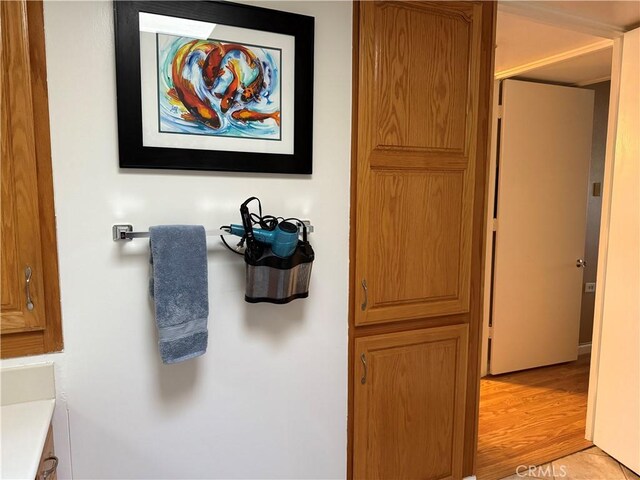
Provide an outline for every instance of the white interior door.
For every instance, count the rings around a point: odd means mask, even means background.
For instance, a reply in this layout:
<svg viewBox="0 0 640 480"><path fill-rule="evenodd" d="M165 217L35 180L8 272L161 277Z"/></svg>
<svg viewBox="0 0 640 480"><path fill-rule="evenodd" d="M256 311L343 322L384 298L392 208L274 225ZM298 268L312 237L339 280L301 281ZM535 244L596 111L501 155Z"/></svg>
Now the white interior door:
<svg viewBox="0 0 640 480"><path fill-rule="evenodd" d="M638 136L640 128L640 28L624 34L623 44L615 148L613 165L608 237L603 243L601 269L598 273L598 287L603 293L603 304L600 336L594 334L595 356L597 360L597 340L599 336L599 361L596 365L597 375L593 440L596 445L640 475L640 142Z"/></svg>
<svg viewBox="0 0 640 480"><path fill-rule="evenodd" d="M591 152L593 105L593 90L574 88L505 79L502 86L502 115L499 152L497 223L494 270L490 373L495 374L569 361L577 359L583 269L575 265L584 255L589 168Z"/></svg>

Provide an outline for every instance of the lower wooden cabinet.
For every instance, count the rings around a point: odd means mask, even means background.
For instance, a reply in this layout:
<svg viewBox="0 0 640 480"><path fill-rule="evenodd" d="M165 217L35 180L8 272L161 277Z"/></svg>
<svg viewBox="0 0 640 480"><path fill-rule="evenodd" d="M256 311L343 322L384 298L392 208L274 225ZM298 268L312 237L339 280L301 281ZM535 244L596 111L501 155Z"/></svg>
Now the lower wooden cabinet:
<svg viewBox="0 0 640 480"><path fill-rule="evenodd" d="M354 387L354 451L353 478L357 480L426 479L462 479L462 471L468 326L464 324L355 338Z"/></svg>
<svg viewBox="0 0 640 480"><path fill-rule="evenodd" d="M56 480L57 478L56 472L58 464L58 459L55 455L53 439L53 433L52 426L50 426L45 443L39 465L36 480Z"/></svg>

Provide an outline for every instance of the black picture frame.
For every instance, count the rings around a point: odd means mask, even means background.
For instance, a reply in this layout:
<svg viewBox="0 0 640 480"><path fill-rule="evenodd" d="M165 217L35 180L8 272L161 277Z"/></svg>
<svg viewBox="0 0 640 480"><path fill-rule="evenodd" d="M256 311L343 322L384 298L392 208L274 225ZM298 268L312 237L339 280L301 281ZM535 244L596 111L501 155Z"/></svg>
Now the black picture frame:
<svg viewBox="0 0 640 480"><path fill-rule="evenodd" d="M314 47L314 17L222 1L124 1L114 0L119 157L120 168L200 170L302 174L312 174ZM243 152L239 151L207 150L143 146L139 12L183 18L288 35L295 37L293 154Z"/></svg>

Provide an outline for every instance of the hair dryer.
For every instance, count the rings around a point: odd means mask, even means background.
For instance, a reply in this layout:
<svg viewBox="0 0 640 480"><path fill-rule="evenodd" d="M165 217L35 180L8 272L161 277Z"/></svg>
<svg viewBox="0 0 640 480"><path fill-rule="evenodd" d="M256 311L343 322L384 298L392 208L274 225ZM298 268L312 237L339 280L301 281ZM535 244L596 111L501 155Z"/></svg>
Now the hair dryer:
<svg viewBox="0 0 640 480"><path fill-rule="evenodd" d="M280 222L274 230L252 229L253 238L258 241L271 246L273 254L281 258L288 258L295 252L298 242L298 230L297 226L289 222ZM247 233L243 225L231 224L230 229L231 234L242 237ZM249 238L247 235L247 240L249 243Z"/></svg>

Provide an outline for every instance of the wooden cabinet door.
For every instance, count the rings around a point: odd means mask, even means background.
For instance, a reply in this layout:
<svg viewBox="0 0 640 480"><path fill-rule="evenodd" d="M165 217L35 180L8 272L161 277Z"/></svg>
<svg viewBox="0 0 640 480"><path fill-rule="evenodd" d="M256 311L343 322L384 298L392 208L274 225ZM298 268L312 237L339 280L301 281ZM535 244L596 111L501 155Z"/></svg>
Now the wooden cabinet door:
<svg viewBox="0 0 640 480"><path fill-rule="evenodd" d="M353 478L357 480L428 479L462 479L463 434L467 353L467 325L450 326L370 336L355 339L354 399L355 403L354 440L354 463Z"/></svg>
<svg viewBox="0 0 640 480"><path fill-rule="evenodd" d="M37 472L36 479L34 480L57 480L57 473L58 459L55 455L53 432L53 428L50 424L42 453Z"/></svg>
<svg viewBox="0 0 640 480"><path fill-rule="evenodd" d="M490 78L491 55L487 55L487 31L492 32L492 4L485 2L366 2L359 3L359 49L356 144L355 273L353 277L355 296L355 326L464 313L469 312L474 194L476 157L487 153L478 149L478 127L481 78Z"/></svg>
<svg viewBox="0 0 640 480"><path fill-rule="evenodd" d="M27 23L27 2L23 1L0 2L2 50L1 97L2 122L1 141L1 256L1 297L0 324L2 333L23 332L42 330L45 326L43 275L41 252L39 207L38 202L38 186L34 132L34 117ZM27 292L27 268L31 271L30 285ZM27 293L30 295L33 308L28 308Z"/></svg>

